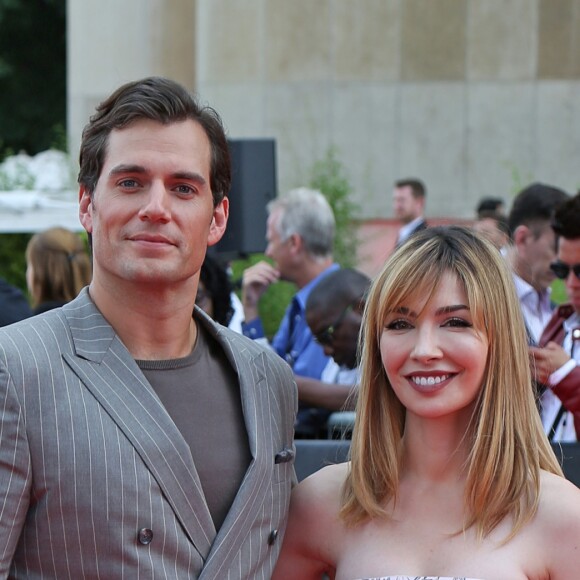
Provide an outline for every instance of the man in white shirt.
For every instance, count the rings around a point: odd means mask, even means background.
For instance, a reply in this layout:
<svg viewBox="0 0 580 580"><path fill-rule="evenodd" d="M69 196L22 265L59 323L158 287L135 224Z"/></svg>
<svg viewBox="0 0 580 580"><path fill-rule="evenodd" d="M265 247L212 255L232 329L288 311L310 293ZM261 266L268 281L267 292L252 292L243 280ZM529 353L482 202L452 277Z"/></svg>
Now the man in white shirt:
<svg viewBox="0 0 580 580"><path fill-rule="evenodd" d="M565 192L557 188L542 183L533 183L521 191L514 200L508 219L508 224L511 236L511 243L505 253L513 270L515 285L531 342L537 344L544 328L550 319L554 308L550 298L551 286L555 276L550 267L556 256L556 237L551 225L551 220L557 206L569 198Z"/></svg>
<svg viewBox="0 0 580 580"><path fill-rule="evenodd" d="M557 259L551 264L555 275L564 280L569 302L558 307L539 340L540 348L530 347L537 379L548 387L542 396L542 419L547 433L552 441L577 441L580 437L580 336L580 191L576 196L558 207L554 217L553 227L558 239Z"/></svg>

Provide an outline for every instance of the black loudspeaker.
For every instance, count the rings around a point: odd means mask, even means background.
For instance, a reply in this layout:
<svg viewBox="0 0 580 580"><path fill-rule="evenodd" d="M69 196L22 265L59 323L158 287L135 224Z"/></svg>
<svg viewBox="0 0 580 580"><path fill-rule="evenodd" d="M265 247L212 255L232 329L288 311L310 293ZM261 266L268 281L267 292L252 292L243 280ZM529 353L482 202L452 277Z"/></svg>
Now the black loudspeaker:
<svg viewBox="0 0 580 580"><path fill-rule="evenodd" d="M228 197L230 203L228 225L223 237L215 247L215 252L225 259L231 259L252 253L262 253L266 246L266 226L267 216L266 205L277 195L275 143L274 139L228 139L232 165L232 184Z"/></svg>

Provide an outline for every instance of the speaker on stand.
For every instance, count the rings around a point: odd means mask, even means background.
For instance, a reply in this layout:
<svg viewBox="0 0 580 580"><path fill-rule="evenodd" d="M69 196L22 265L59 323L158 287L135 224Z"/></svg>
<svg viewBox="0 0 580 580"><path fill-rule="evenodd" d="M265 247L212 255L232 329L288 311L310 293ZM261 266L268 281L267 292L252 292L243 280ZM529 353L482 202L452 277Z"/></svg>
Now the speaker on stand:
<svg viewBox="0 0 580 580"><path fill-rule="evenodd" d="M276 197L277 186L276 177L276 156L274 139L228 139L232 165L232 184L229 194L229 216L227 228L221 240L214 248L220 259L224 262L251 254L263 252L266 247L266 227L267 217L266 204Z"/></svg>

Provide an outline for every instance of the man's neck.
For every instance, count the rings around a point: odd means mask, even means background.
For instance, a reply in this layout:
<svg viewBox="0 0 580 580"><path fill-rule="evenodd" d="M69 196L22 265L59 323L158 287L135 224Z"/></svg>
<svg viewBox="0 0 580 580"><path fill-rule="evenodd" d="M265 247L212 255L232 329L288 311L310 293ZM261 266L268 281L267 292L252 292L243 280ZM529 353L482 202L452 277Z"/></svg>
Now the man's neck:
<svg viewBox="0 0 580 580"><path fill-rule="evenodd" d="M90 296L103 315L115 330L121 340L135 359L148 360L163 360L186 357L191 351L197 338L197 329L193 316L195 297L195 289L177 292L173 289L165 289L161 291L142 286L136 293L134 284L125 291L117 286L113 286L113 291L93 280L89 288Z"/></svg>
<svg viewBox="0 0 580 580"><path fill-rule="evenodd" d="M331 256L323 259L307 259L300 270L293 281L299 289L301 289L312 281L333 264L333 258Z"/></svg>

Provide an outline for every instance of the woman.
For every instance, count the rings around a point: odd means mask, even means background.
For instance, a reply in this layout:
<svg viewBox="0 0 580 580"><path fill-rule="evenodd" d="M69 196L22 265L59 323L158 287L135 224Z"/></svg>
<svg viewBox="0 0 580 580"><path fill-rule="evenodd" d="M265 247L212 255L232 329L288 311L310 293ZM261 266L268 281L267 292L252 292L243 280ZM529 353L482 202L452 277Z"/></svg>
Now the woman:
<svg viewBox="0 0 580 580"><path fill-rule="evenodd" d="M26 251L27 270L26 275L27 284L32 303L34 314L38 314L63 305L75 298L83 287L90 283L92 272L91 263L83 241L76 233L61 227L55 227L33 235L28 244Z"/></svg>
<svg viewBox="0 0 580 580"><path fill-rule="evenodd" d="M372 285L363 322L362 372L350 463L327 467L305 480L294 490L287 533L274 579L319 579L324 572L338 580L426 577L487 579L567 579L576 577L580 568L580 490L565 480L543 432L533 397L524 326L510 275L497 249L464 227L430 228L417 234L394 254Z"/></svg>

